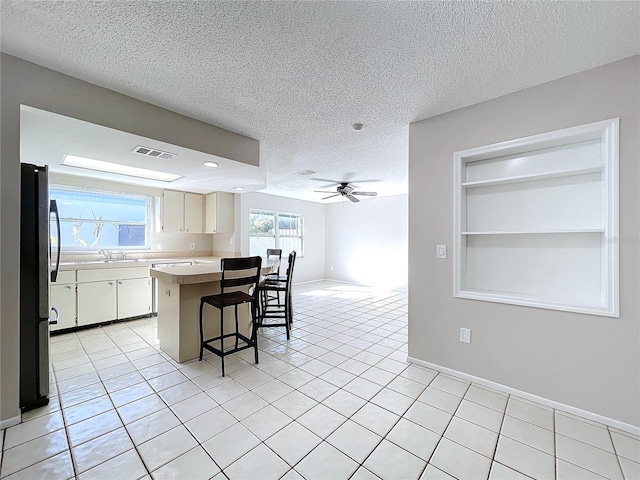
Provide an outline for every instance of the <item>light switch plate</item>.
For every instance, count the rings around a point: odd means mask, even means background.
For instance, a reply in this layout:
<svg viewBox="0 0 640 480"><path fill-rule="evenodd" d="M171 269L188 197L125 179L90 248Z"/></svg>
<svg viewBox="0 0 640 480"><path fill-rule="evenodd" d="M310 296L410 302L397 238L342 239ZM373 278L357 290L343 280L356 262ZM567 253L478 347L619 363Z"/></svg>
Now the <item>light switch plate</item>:
<svg viewBox="0 0 640 480"><path fill-rule="evenodd" d="M447 246L445 245L437 245L437 258L446 259L447 257Z"/></svg>
<svg viewBox="0 0 640 480"><path fill-rule="evenodd" d="M465 328L460 328L460 342L461 342L469 344L471 343L471 329Z"/></svg>

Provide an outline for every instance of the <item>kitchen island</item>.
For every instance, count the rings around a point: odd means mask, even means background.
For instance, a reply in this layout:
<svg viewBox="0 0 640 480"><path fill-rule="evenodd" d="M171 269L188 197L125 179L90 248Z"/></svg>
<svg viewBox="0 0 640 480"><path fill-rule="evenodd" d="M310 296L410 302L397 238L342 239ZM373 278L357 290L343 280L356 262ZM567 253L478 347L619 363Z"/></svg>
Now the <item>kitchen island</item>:
<svg viewBox="0 0 640 480"><path fill-rule="evenodd" d="M158 306L157 333L161 349L176 361L181 363L199 357L200 345L198 320L200 297L220 293L221 265L221 258L211 258L208 262L187 266L154 267L150 269L150 276L158 280ZM219 334L219 309L204 307L204 338L210 338ZM249 305L239 306L239 331L248 337L251 333L251 321ZM235 331L233 306L225 309L225 332ZM276 269L279 263L277 259L263 259L262 276L270 273Z"/></svg>

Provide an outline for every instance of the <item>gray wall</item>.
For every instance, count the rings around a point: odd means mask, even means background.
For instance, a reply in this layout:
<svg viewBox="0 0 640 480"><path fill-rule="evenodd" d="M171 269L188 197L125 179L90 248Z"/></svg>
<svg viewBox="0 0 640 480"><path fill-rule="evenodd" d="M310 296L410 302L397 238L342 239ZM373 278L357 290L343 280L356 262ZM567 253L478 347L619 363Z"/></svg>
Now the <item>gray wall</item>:
<svg viewBox="0 0 640 480"><path fill-rule="evenodd" d="M0 338L0 421L18 417L19 313L19 252L20 142L20 103L97 124L253 165L259 165L259 145L257 141L157 107L7 55L2 54L0 59L1 133L0 155L1 215L0 240L0 292L1 297Z"/></svg>
<svg viewBox="0 0 640 480"><path fill-rule="evenodd" d="M325 208L324 204L260 193L247 193L235 196L240 199L236 203L236 242L240 242L240 250L244 256L249 254L249 209L256 208L286 213L302 214L304 218L303 232L304 256L297 256L294 273L293 282L298 283L324 279L325 271ZM290 252L283 251L283 258Z"/></svg>
<svg viewBox="0 0 640 480"><path fill-rule="evenodd" d="M640 426L640 257L639 249L640 209L640 137L640 56L621 61L466 108L414 123L410 127L409 172L409 352L410 356L636 426ZM453 155L455 151L607 119L620 117L620 319L453 298L453 264L451 254L447 260L435 259L435 244L453 245ZM472 328L472 342L469 346L458 341L460 327Z"/></svg>
<svg viewBox="0 0 640 480"><path fill-rule="evenodd" d="M407 268L408 256L407 245L408 195L399 195L365 200L358 203L346 202L326 204L326 278L329 279L369 285L376 287L407 289Z"/></svg>

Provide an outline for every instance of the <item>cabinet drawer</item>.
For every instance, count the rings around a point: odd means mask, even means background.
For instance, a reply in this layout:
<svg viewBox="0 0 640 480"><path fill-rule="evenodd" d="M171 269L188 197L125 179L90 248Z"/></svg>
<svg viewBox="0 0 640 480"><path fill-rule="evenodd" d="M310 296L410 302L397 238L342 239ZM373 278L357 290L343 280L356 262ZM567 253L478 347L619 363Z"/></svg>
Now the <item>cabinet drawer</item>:
<svg viewBox="0 0 640 480"><path fill-rule="evenodd" d="M58 284L64 284L75 283L76 279L76 271L74 270L72 271L59 271L57 276L57 280L51 285Z"/></svg>
<svg viewBox="0 0 640 480"><path fill-rule="evenodd" d="M78 270L77 275L77 282L92 282L114 280L133 278L145 277L149 275L149 267L143 266L139 267L115 268L108 268L88 270Z"/></svg>

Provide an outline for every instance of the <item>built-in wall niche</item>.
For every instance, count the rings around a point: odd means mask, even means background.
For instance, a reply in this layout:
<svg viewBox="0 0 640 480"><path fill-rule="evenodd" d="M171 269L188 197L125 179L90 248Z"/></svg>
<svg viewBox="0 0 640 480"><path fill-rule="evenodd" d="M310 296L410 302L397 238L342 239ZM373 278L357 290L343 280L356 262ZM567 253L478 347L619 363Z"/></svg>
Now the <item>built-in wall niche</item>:
<svg viewBox="0 0 640 480"><path fill-rule="evenodd" d="M476 148L455 152L454 247L454 293L456 297L608 316L618 316L618 118Z"/></svg>

